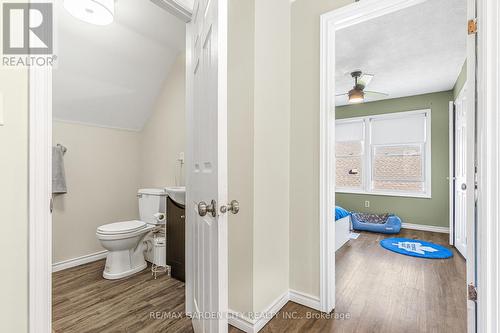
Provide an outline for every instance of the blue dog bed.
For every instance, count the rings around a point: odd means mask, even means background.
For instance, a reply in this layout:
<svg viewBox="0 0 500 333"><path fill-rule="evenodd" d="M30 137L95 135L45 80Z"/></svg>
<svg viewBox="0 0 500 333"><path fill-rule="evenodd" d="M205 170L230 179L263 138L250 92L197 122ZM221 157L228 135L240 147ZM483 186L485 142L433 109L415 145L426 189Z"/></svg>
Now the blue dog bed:
<svg viewBox="0 0 500 333"><path fill-rule="evenodd" d="M393 214L378 215L372 214L356 213L352 213L351 217L352 225L354 230L363 231L367 231L383 233L388 234L396 234L400 232L402 222L400 218Z"/></svg>
<svg viewBox="0 0 500 333"><path fill-rule="evenodd" d="M335 211L335 219L336 221L350 215L352 214L345 209L339 206L336 206Z"/></svg>
<svg viewBox="0 0 500 333"><path fill-rule="evenodd" d="M436 244L420 240L404 238L388 238L380 241L380 245L386 249L400 254L422 258L437 259L444 259L449 258L453 256L453 254L450 250L443 246Z"/></svg>

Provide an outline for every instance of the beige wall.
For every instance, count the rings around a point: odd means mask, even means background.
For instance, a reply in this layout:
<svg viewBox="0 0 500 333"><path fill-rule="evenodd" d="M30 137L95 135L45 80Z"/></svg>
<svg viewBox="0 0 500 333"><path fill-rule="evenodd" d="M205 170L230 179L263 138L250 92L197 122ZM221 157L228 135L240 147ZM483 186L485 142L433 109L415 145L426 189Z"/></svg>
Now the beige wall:
<svg viewBox="0 0 500 333"><path fill-rule="evenodd" d="M291 20L291 90L290 189L290 288L299 291L319 297L319 141L319 91L320 25L320 15L350 3L351 0L298 0L292 3Z"/></svg>
<svg viewBox="0 0 500 333"><path fill-rule="evenodd" d="M263 311L279 297L289 290L289 209L290 119L290 0L255 0L255 73L254 136L254 311Z"/></svg>
<svg viewBox="0 0 500 333"><path fill-rule="evenodd" d="M138 218L138 209L136 193L139 182L139 133L133 131L113 129L59 122L55 121L53 125L53 144L59 143L65 146L68 150L64 157L68 193L63 195L56 195L54 199L53 224L53 263L94 253L103 250L95 235L96 228L101 225L119 221L134 219Z"/></svg>
<svg viewBox="0 0 500 333"><path fill-rule="evenodd" d="M289 237L288 233L289 219L289 156L290 100L290 0L234 0L229 2L229 45L228 102L229 196L239 200L242 208L238 216L231 216L229 222L229 309L240 312L263 311L289 288Z"/></svg>
<svg viewBox="0 0 500 333"><path fill-rule="evenodd" d="M156 102L154 110L150 118L142 130L140 138L140 187L159 187L179 185L184 185L184 172L181 173L180 163L177 159L180 153L185 151L185 138L186 134L185 117L185 53L183 52L178 56L169 73L165 81L161 92Z"/></svg>
<svg viewBox="0 0 500 333"><path fill-rule="evenodd" d="M98 252L103 250L95 235L96 228L100 225L138 218L137 188L162 187L170 185L183 184L177 159L179 153L184 151L185 141L185 56L182 52L178 57L166 79L152 115L141 132L84 125L55 121L53 128L53 144L61 143L69 149L64 158L67 179L68 193L63 195L57 195L54 200L53 225L53 262L55 263Z"/></svg>
<svg viewBox="0 0 500 333"><path fill-rule="evenodd" d="M230 0L229 5L228 54L228 192L230 200L237 199L242 207L238 215L229 215L228 228L229 237L228 241L229 303L229 308L234 311L245 313L253 311L253 226L254 214L253 187L254 177L253 173L254 153L253 141L254 135L253 115L254 103L254 9L253 0Z"/></svg>
<svg viewBox="0 0 500 333"><path fill-rule="evenodd" d="M3 239L0 243L0 250L3 268L0 277L0 332L11 332L22 333L27 331L28 311L28 206L28 75L25 69L8 69L0 68L0 93L3 98L3 109L4 126L0 125L0 217Z"/></svg>

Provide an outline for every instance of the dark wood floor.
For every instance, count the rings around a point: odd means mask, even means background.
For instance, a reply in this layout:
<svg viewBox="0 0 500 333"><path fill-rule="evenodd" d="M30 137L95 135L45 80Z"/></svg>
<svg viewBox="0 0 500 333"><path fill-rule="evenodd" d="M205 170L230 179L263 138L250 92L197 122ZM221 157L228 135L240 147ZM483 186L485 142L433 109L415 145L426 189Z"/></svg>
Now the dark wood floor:
<svg viewBox="0 0 500 333"><path fill-rule="evenodd" d="M378 243L385 235L362 233L358 240L352 240L336 253L336 280L337 302L335 314L346 319L307 318L321 314L292 302L287 303L280 313L265 326L262 332L382 332L386 333L417 332L457 333L466 332L465 261L454 251L454 258L446 260L428 260L400 255L381 248ZM101 276L105 261L100 261L53 274L53 329L55 333L114 332L192 332L191 321L184 316L184 284L162 275L155 281L148 270L127 279L116 281L103 280ZM417 238L447 245L447 234L403 230L399 237ZM234 327L230 327L230 333L241 332ZM294 314L294 319L286 318L285 313Z"/></svg>

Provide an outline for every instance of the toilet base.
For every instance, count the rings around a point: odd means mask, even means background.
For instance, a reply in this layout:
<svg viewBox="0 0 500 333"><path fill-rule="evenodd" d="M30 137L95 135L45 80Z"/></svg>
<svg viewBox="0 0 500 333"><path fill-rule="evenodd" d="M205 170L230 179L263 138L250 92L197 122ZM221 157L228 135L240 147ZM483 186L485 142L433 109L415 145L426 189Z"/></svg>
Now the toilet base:
<svg viewBox="0 0 500 333"><path fill-rule="evenodd" d="M147 268L147 264L145 261L144 264L130 270L119 273L114 273L116 274L110 273L105 272L107 271L103 271L103 278L110 280L112 280L124 278L139 272Z"/></svg>
<svg viewBox="0 0 500 333"><path fill-rule="evenodd" d="M110 251L107 255L105 268L103 272L103 278L112 280L117 279L124 278L141 271L145 269L147 266L142 250L142 246L138 246L137 249L117 251Z"/></svg>

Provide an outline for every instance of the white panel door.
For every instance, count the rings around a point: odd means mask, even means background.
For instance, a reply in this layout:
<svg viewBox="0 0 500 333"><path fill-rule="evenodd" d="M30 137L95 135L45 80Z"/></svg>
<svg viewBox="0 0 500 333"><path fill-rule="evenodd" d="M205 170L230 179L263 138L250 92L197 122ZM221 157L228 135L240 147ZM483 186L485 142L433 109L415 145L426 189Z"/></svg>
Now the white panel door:
<svg viewBox="0 0 500 333"><path fill-rule="evenodd" d="M195 0L192 20L187 26L187 112L188 134L187 160L186 237L186 311L192 316L194 332L227 332L228 328L227 313L228 305L227 238L227 214L219 214L220 206L227 204L227 41L227 0Z"/></svg>
<svg viewBox="0 0 500 333"><path fill-rule="evenodd" d="M454 201L454 244L457 250L467 259L466 247L467 249L467 156L466 152L467 144L467 105L466 84L455 101L455 125L454 140L455 144L454 159L455 168Z"/></svg>
<svg viewBox="0 0 500 333"><path fill-rule="evenodd" d="M476 98L477 84L476 69L477 63L476 59L477 49L477 34L467 34L467 80L466 103L467 107L466 114L467 123L466 132L467 141L465 151L466 149L466 212L467 248L466 246L467 287L477 287L476 274L477 269L476 238L476 229L477 225L476 216L476 132ZM477 305L474 300L467 300L467 329L468 333L476 332L476 319ZM476 19L476 0L467 0L467 16L468 20Z"/></svg>

